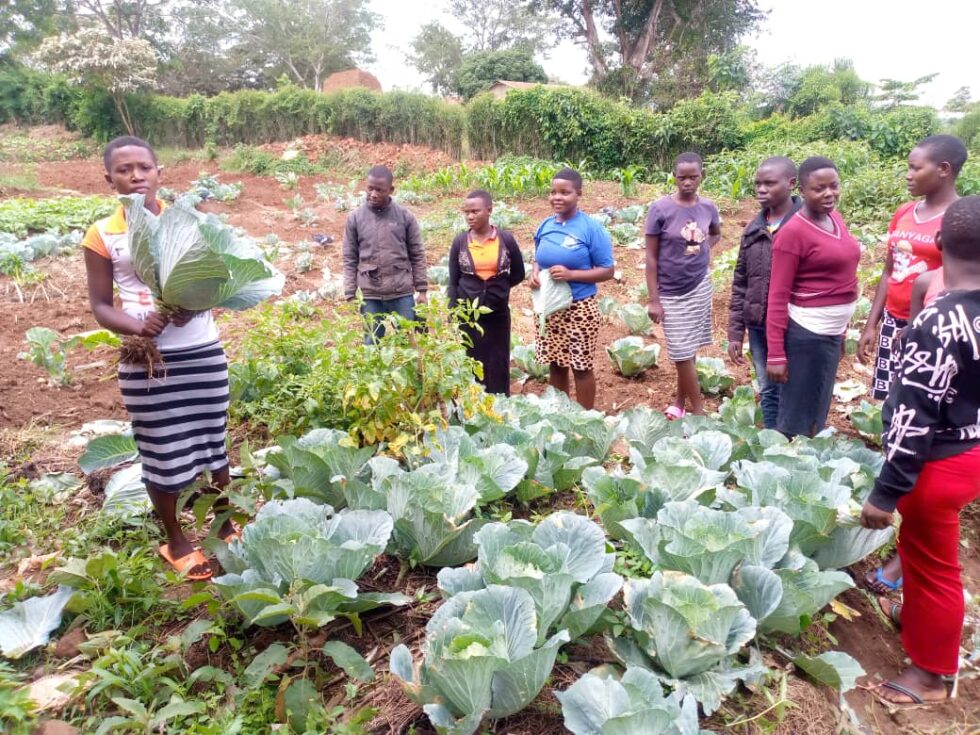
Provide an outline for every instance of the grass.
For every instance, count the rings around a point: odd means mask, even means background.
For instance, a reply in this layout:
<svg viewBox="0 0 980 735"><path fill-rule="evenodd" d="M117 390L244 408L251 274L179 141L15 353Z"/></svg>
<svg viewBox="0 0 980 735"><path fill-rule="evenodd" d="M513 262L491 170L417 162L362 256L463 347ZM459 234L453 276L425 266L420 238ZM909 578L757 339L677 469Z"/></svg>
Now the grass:
<svg viewBox="0 0 980 735"><path fill-rule="evenodd" d="M190 149L166 146L155 148L158 161L162 166L175 166L185 162L194 161L206 162L214 159L213 151L205 148L199 149Z"/></svg>
<svg viewBox="0 0 980 735"><path fill-rule="evenodd" d="M72 138L68 133L56 137L36 136L32 131L7 127L0 136L0 162L16 162L29 163L43 161L63 161L90 157L97 152L97 145L92 140Z"/></svg>
<svg viewBox="0 0 980 735"><path fill-rule="evenodd" d="M26 191L38 191L43 189L38 179L35 165L25 166L22 171L10 171L0 174L0 190L7 188L13 188Z"/></svg>

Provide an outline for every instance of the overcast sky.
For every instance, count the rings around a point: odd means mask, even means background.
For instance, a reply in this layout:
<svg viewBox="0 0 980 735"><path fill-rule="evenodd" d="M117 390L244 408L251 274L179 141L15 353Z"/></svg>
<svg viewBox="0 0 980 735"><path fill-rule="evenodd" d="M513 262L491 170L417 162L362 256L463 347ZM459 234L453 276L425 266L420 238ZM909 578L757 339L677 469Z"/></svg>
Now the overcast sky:
<svg viewBox="0 0 980 735"><path fill-rule="evenodd" d="M852 58L861 77L873 82L885 77L908 81L936 71L940 74L927 89L923 101L941 107L961 85L971 87L975 97L980 96L980 64L977 60L980 22L980 1L964 0L824 0L811 6L796 0L761 0L760 4L770 12L759 35L746 40L756 50L760 61L771 66L788 60L802 65L831 62L836 57ZM384 89L429 89L420 76L406 59L411 40L425 22L438 20L459 31L445 9L445 0L379 0L374 7L384 17L385 28L374 35L375 63L367 67L379 77ZM588 78L588 64L582 48L564 42L541 61L548 74L572 84L583 84Z"/></svg>

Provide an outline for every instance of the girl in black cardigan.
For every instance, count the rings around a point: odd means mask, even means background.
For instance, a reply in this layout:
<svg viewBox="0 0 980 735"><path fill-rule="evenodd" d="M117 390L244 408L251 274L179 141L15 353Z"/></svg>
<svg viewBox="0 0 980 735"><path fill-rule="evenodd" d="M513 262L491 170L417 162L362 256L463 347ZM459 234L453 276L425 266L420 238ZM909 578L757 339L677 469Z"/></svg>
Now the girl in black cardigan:
<svg viewBox="0 0 980 735"><path fill-rule="evenodd" d="M516 240L510 232L499 230L491 224L492 198L488 192L479 190L469 193L464 202L463 211L470 229L456 236L450 249L448 296L450 306L455 306L461 300L474 300L481 306L488 308L491 312L479 316L477 322L480 329L464 326L464 330L472 339L472 346L468 348L468 354L483 365L483 383L489 393L510 395L510 381L509 376L511 323L509 305L510 289L525 279L525 268L522 255Z"/></svg>

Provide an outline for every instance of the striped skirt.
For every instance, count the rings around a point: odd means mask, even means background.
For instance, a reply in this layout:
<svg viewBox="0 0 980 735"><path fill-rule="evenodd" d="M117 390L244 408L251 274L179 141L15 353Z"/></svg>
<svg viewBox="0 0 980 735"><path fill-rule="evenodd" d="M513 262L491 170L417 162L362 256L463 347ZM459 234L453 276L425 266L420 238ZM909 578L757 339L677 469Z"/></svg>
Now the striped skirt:
<svg viewBox="0 0 980 735"><path fill-rule="evenodd" d="M221 344L216 341L205 345L163 352L164 365L157 368L154 377L148 379L146 366L122 363L119 367L119 380L123 401L132 420L133 431L142 464L143 482L157 490L178 493L206 471L217 471L227 467L226 432L229 391L227 360Z"/></svg>
<svg viewBox="0 0 980 735"><path fill-rule="evenodd" d="M678 362L693 359L698 348L712 344L712 302L713 292L710 274L706 274L701 283L690 292L677 296L662 295L660 299L664 310L663 322L668 356L671 361Z"/></svg>

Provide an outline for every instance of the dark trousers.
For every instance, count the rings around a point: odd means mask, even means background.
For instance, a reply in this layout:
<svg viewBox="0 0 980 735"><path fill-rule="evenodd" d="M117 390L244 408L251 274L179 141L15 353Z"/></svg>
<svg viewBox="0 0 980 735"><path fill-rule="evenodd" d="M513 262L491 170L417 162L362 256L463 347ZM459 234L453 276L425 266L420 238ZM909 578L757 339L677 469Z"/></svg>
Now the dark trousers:
<svg viewBox="0 0 980 735"><path fill-rule="evenodd" d="M778 418L780 395L782 385L769 380L766 368L768 351L765 324L760 325L751 325L747 327L749 346L757 383L759 388L761 409L763 417L764 427L768 429L776 429Z"/></svg>
<svg viewBox="0 0 980 735"><path fill-rule="evenodd" d="M485 386L487 392L506 396L510 395L510 353L511 319L509 309L505 307L500 311L481 315L477 322L482 329L482 335L479 330L463 325L463 330L471 337L473 344L467 350L468 355L482 364L484 373L481 383Z"/></svg>
<svg viewBox="0 0 980 735"><path fill-rule="evenodd" d="M416 321L415 302L413 294L387 300L375 299L364 299L361 306L361 313L367 315L378 315L395 314L412 321ZM380 319L375 321L365 335L365 344L372 344L385 335L386 329L384 322Z"/></svg>
<svg viewBox="0 0 980 735"><path fill-rule="evenodd" d="M833 396L833 389L843 341L843 335L830 336L817 334L806 329L790 319L785 335L785 350L787 357L788 381L781 387L777 425L778 430L789 437L800 435L811 437L825 428L826 422Z"/></svg>

